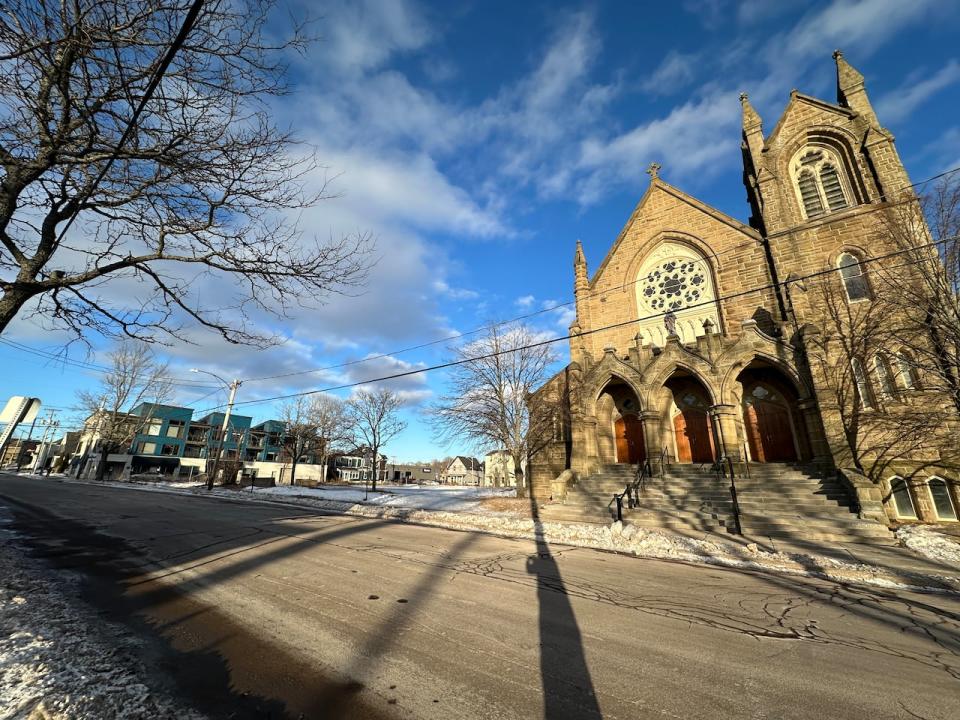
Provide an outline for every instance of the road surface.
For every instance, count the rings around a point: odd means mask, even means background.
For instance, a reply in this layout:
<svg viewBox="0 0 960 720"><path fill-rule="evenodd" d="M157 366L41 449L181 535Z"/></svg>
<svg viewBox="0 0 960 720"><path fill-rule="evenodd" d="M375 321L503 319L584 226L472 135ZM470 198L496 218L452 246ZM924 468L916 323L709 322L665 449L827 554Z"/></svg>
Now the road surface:
<svg viewBox="0 0 960 720"><path fill-rule="evenodd" d="M212 717L253 718L741 718L914 718L954 720L960 716L960 600L956 596L840 585L815 579L639 558L413 525L326 514L285 506L230 501L0 475L0 503L13 511L22 541L50 564L85 574L85 600L145 639L145 661L154 671L147 684L179 695Z"/></svg>

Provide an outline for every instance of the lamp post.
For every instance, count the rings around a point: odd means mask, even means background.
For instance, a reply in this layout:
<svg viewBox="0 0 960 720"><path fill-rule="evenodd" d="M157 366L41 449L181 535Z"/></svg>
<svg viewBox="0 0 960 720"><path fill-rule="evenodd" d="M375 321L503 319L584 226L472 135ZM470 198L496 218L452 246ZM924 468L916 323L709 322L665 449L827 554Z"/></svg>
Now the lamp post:
<svg viewBox="0 0 960 720"><path fill-rule="evenodd" d="M202 373L210 375L218 380L228 387L230 392L219 439L219 446L214 458L212 472L208 474L207 487L208 491L212 491L220 461L223 455L226 435L236 395L237 390L242 383L241 379L236 379L232 382L228 382L218 375L210 371L204 370L197 368L191 368L189 372Z"/></svg>

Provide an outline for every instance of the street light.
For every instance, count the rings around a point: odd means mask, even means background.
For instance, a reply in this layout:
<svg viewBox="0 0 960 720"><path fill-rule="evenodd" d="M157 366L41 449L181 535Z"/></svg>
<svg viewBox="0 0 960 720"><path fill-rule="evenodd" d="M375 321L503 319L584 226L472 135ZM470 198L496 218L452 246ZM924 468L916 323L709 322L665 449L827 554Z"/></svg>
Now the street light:
<svg viewBox="0 0 960 720"><path fill-rule="evenodd" d="M210 371L197 368L191 368L190 372L207 374L217 379L230 389L227 407L220 433L219 446L214 458L212 473L208 474L207 487L208 491L212 490L218 467L224 451L225 440L226 434L234 403L237 390L242 383L241 379L236 379L232 382L228 382L218 375Z"/></svg>

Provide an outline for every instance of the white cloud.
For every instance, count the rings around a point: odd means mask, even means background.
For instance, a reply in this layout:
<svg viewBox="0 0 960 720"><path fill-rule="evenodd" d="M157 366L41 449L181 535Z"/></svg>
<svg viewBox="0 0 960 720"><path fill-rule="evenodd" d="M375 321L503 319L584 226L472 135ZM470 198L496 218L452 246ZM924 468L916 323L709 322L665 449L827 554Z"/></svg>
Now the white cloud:
<svg viewBox="0 0 960 720"><path fill-rule="evenodd" d="M906 2L899 0L834 0L828 7L809 13L788 32L781 35L768 44L769 59L788 63L797 58L806 58L827 53L836 47L855 48L863 53L872 52L905 26L922 21L937 6L938 0L913 0Z"/></svg>
<svg viewBox="0 0 960 720"><path fill-rule="evenodd" d="M532 295L524 295L526 296L519 297L514 301L515 305L521 308L527 308L531 307L535 300L535 297Z"/></svg>
<svg viewBox="0 0 960 720"><path fill-rule="evenodd" d="M465 300L474 299L479 297L479 293L473 290L462 288L451 287L447 282L437 279L432 284L433 289L439 294L451 299L458 300Z"/></svg>
<svg viewBox="0 0 960 720"><path fill-rule="evenodd" d="M320 29L321 37L318 50L325 60L324 66L333 65L343 71L363 71L381 66L395 53L416 50L428 43L431 38L431 29L415 3L404 0L345 0L325 3L323 23Z"/></svg>
<svg viewBox="0 0 960 720"><path fill-rule="evenodd" d="M596 201L614 184L630 183L638 184L644 180L644 173L651 162L661 162L665 176L711 175L719 172L736 154L738 144L739 106L733 93L717 92L704 98L675 107L666 117L647 122L621 134L609 138L593 137L583 142L578 167L586 173L578 187L578 200L585 205Z"/></svg>
<svg viewBox="0 0 960 720"><path fill-rule="evenodd" d="M938 92L960 81L960 64L955 59L950 61L938 71L922 80L920 73L913 73L911 77L899 87L881 97L876 103L876 109L878 116L883 123L900 121L910 116L918 107Z"/></svg>
<svg viewBox="0 0 960 720"><path fill-rule="evenodd" d="M655 94L670 94L685 86L694 78L697 59L697 55L679 53L675 51L670 51L658 67L643 82L641 86L645 91Z"/></svg>

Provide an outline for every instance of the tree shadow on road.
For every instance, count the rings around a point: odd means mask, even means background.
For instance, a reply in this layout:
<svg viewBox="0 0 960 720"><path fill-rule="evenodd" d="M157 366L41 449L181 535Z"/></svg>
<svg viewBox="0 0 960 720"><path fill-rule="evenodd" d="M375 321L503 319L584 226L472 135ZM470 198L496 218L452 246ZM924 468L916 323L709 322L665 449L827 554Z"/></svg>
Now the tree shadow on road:
<svg viewBox="0 0 960 720"><path fill-rule="evenodd" d="M560 570L544 534L536 500L531 493L530 502L535 534L536 554L528 557L526 569L536 580L539 609L540 664L544 701L544 719L549 720L564 718L588 720L603 718L587 662L581 634Z"/></svg>

